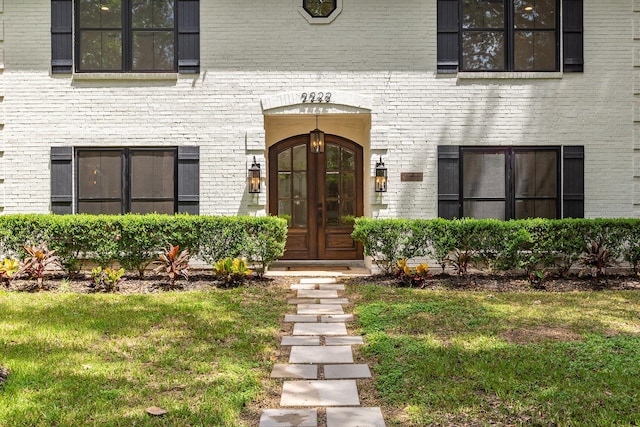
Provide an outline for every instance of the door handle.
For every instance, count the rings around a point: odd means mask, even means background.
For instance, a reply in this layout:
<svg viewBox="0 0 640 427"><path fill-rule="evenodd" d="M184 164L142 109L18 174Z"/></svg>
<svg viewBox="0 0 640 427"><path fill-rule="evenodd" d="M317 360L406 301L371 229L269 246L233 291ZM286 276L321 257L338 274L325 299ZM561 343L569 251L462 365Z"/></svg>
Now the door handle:
<svg viewBox="0 0 640 427"><path fill-rule="evenodd" d="M322 225L323 223L323 205L320 201L320 203L318 203L318 208L317 212L318 224Z"/></svg>

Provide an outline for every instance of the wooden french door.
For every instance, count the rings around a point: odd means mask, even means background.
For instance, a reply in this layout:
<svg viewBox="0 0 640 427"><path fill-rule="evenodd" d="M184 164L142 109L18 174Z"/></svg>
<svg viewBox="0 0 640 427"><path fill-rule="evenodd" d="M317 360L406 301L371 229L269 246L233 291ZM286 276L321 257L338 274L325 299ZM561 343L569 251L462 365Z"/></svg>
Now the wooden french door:
<svg viewBox="0 0 640 427"><path fill-rule="evenodd" d="M286 139L273 146L269 151L269 210L271 214L287 219L289 225L286 249L283 259L300 260L329 259L351 260L364 258L362 246L351 238L354 218L363 215L363 163L362 147L349 140L331 135L325 135L325 149L323 153L312 153L309 147L310 137L306 134Z"/></svg>

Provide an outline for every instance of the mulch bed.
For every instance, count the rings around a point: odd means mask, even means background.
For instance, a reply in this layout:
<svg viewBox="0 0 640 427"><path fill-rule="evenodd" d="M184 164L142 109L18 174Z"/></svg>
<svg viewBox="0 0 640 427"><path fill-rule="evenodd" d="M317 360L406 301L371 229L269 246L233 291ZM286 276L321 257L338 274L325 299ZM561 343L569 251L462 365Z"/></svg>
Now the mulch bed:
<svg viewBox="0 0 640 427"><path fill-rule="evenodd" d="M584 291L617 290L640 290L640 277L630 274L612 274L597 279L590 276L581 276L573 274L567 277L551 276L546 279L540 284L533 286L522 275L506 274L493 274L475 273L464 276L459 276L454 274L438 273L425 281L423 288L437 290L451 290L483 292L523 292L532 291L561 292ZM402 287L394 277L375 275L373 276L347 278L346 283L355 285L362 284L377 284L383 286Z"/></svg>
<svg viewBox="0 0 640 427"><path fill-rule="evenodd" d="M640 277L629 273L614 273L597 279L588 275L584 276L573 274L567 277L549 276L540 284L533 286L522 275L473 273L463 276L446 273L436 273L426 280L422 289L497 292L521 292L532 291L561 292L615 290L640 290ZM184 280L177 281L173 289L166 278L150 274L141 279L133 275L128 275L115 292L119 294L144 294L162 292L171 290L180 291L200 291L214 289L229 288L227 284L217 279L212 273L197 273ZM88 293L96 292L90 277L86 276L73 279L69 279L62 276L50 276L45 279L43 286L39 289L35 280L19 279L13 281L10 286L0 284L0 289L21 292L36 292L40 291ZM403 287L401 283L393 277L380 275L362 276L352 276L344 275L341 280L346 284L358 285L371 284L393 287ZM267 286L273 284L285 284L296 283L301 278L294 276L275 276L262 278L254 277L248 278L245 283L250 285Z"/></svg>

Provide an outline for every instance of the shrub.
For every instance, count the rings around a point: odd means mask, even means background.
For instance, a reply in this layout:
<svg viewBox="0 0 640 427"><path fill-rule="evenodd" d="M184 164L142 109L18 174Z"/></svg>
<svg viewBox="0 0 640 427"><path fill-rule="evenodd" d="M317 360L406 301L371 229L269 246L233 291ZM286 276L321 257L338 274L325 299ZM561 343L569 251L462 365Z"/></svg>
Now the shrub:
<svg viewBox="0 0 640 427"><path fill-rule="evenodd" d="M94 290L98 291L109 292L118 291L118 286L124 279L125 268L121 268L117 270L107 267L103 269L103 268L99 266L92 269L91 273L91 277L94 283Z"/></svg>
<svg viewBox="0 0 640 427"><path fill-rule="evenodd" d="M188 250L179 251L179 245L174 246L170 244L159 257L155 263L160 265L153 271L157 274L166 275L169 279L171 288L175 288L175 283L178 277L181 276L188 280L189 256L190 256Z"/></svg>
<svg viewBox="0 0 640 427"><path fill-rule="evenodd" d="M224 258L214 263L214 268L216 276L225 283L226 286L243 284L247 276L253 272L247 266L244 260L237 258L233 259L229 258Z"/></svg>
<svg viewBox="0 0 640 427"><path fill-rule="evenodd" d="M598 278L606 274L606 269L614 265L614 261L612 258L612 254L607 248L602 237L598 240L592 240L584 246L584 251L579 260L581 264L589 269L592 276Z"/></svg>
<svg viewBox="0 0 640 427"><path fill-rule="evenodd" d="M426 280L430 277L428 264L420 264L413 268L408 266L405 258L398 261L395 276L404 286L413 287L418 287L423 288L426 284Z"/></svg>
<svg viewBox="0 0 640 427"><path fill-rule="evenodd" d="M602 275L606 269L622 259L627 260L637 273L640 268L640 219L565 219L557 220L537 219L504 221L467 219L451 220L436 219L430 220L376 220L368 218L358 218L352 236L364 245L364 251L387 275L400 259L429 255L433 256L443 269L449 265L459 274L466 274L470 265L486 271L521 271L525 277L530 278L532 272L545 271L547 275L553 267L561 274L566 275L577 262L589 266L595 276Z"/></svg>
<svg viewBox="0 0 640 427"><path fill-rule="evenodd" d="M371 257L385 275L392 275L399 260L406 258L412 258L427 254L423 239L415 237L410 222L406 220L396 220L392 219L378 220L367 218L357 218L352 237L364 245L364 254Z"/></svg>
<svg viewBox="0 0 640 427"><path fill-rule="evenodd" d="M37 246L32 246L24 245L24 249L27 254L27 256L24 261L24 271L28 274L30 278L36 278L38 289L42 288L44 281L44 273L48 266L55 264L57 264L57 258L55 255L55 250L49 250L44 242Z"/></svg>
<svg viewBox="0 0 640 427"><path fill-rule="evenodd" d="M0 280L9 287L11 284L12 280L19 276L21 270L20 263L18 260L11 258L4 258L3 262L0 265Z"/></svg>

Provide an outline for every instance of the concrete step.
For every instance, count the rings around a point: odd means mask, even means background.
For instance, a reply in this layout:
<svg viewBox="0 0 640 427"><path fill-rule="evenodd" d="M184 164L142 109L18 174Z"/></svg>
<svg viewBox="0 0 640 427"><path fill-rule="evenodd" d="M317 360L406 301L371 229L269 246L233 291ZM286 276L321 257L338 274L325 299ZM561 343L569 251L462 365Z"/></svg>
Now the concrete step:
<svg viewBox="0 0 640 427"><path fill-rule="evenodd" d="M384 419L380 407L366 407L364 408L326 408L327 423L327 427L385 427Z"/></svg>
<svg viewBox="0 0 640 427"><path fill-rule="evenodd" d="M283 385L283 391L280 405L284 407L300 406L305 407L344 406L356 406L360 405L357 387L355 380L310 380L308 381L285 381Z"/></svg>
<svg viewBox="0 0 640 427"><path fill-rule="evenodd" d="M289 427L293 426L304 427L318 427L317 410L315 409L267 409L262 411L259 427Z"/></svg>
<svg viewBox="0 0 640 427"><path fill-rule="evenodd" d="M272 367L271 378L279 378L302 379L318 379L318 365L294 364L277 364Z"/></svg>
<svg viewBox="0 0 640 427"><path fill-rule="evenodd" d="M292 346L289 359L289 363L294 364L338 364L353 363L353 354L350 346Z"/></svg>

